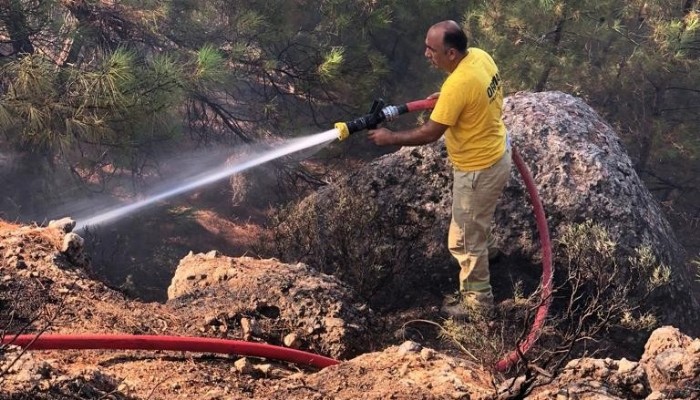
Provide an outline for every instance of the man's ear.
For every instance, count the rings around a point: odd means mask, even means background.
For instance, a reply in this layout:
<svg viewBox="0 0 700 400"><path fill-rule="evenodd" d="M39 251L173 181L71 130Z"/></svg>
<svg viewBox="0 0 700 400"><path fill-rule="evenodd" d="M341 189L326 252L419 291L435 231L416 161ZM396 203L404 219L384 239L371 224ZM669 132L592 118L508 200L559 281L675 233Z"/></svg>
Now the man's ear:
<svg viewBox="0 0 700 400"><path fill-rule="evenodd" d="M450 61L454 61L456 59L457 55L457 50L453 48L449 48L448 51L448 57Z"/></svg>

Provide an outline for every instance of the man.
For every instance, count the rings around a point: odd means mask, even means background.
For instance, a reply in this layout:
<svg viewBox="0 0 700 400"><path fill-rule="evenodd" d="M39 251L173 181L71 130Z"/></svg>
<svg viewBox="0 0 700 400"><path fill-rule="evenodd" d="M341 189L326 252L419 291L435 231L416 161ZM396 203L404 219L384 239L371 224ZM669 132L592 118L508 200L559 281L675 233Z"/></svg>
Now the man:
<svg viewBox="0 0 700 400"><path fill-rule="evenodd" d="M498 69L493 60L486 52L477 48L467 48L467 37L455 21L443 21L434 25L428 30L425 41L425 55L434 67L449 73L439 92L430 96L439 98L429 120L421 126L410 130L393 132L385 128L370 130L368 138L378 145L423 145L436 141L444 134L449 158L453 166L453 193L452 216L448 237L448 248L460 265L459 282L460 296L454 302L443 305L442 311L455 318L467 317L471 310L487 311L493 307L493 296L490 281L488 249L491 225L497 202L510 176L511 156L506 137L506 129L502 119L503 94Z"/></svg>

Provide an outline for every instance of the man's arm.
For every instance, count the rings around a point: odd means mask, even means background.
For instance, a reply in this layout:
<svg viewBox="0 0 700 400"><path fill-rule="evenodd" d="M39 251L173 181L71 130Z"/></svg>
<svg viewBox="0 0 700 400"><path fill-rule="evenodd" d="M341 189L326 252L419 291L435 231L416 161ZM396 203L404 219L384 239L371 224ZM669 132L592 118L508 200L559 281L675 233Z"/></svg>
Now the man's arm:
<svg viewBox="0 0 700 400"><path fill-rule="evenodd" d="M376 144L381 146L388 145L411 146L416 146L431 143L439 139L445 132L448 126L429 120L425 124L410 130L395 132L385 128L381 128L369 131L368 138Z"/></svg>

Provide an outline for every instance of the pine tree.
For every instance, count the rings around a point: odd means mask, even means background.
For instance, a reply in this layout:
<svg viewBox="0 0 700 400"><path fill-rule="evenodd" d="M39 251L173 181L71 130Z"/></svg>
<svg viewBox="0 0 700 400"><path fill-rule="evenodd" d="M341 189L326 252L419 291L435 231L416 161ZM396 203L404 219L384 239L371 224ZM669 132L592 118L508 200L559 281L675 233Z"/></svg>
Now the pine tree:
<svg viewBox="0 0 700 400"><path fill-rule="evenodd" d="M678 114L679 109L692 109L700 106L698 87L700 70L697 2L687 1L683 6L671 1L576 1L532 0L515 2L486 2L464 14L470 35L477 44L494 53L512 90L561 90L582 97L620 127L631 148L636 151L639 169L644 169L651 153L663 154L667 148L680 147L695 157L700 149L699 143L690 139L688 127L698 122L697 113ZM657 142L663 135L666 146L659 147ZM634 143L642 144L635 149Z"/></svg>

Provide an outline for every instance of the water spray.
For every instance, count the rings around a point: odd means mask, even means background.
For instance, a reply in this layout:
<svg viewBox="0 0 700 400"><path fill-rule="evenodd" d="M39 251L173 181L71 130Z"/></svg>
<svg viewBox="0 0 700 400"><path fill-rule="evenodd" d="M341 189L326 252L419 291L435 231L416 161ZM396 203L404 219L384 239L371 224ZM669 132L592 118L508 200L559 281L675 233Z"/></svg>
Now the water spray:
<svg viewBox="0 0 700 400"><path fill-rule="evenodd" d="M285 142L283 146L257 155L234 165L221 167L190 178L170 189L165 190L137 202L100 211L87 218L79 218L75 230L80 231L91 226L100 225L125 216L147 206L166 199L192 190L201 186L215 182L248 169L287 155L330 142L337 138L342 141L347 138L350 134L367 129L374 129L382 122L394 120L398 116L409 112L433 108L437 99L429 99L416 101L399 105L385 105L384 100L375 100L368 114L347 122L339 122L335 124L334 129L306 137Z"/></svg>
<svg viewBox="0 0 700 400"><path fill-rule="evenodd" d="M105 223L132 213L142 208L171 197L223 179L251 168L284 156L333 141L339 136L335 128L327 131L302 138L287 141L279 148L270 150L241 161L233 165L220 167L190 178L170 189L165 190L136 202L102 211L88 218L80 219L79 217L75 230L80 231L88 227Z"/></svg>

